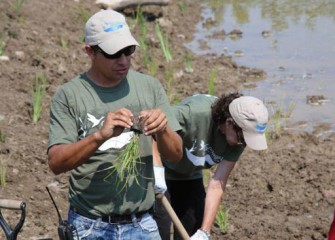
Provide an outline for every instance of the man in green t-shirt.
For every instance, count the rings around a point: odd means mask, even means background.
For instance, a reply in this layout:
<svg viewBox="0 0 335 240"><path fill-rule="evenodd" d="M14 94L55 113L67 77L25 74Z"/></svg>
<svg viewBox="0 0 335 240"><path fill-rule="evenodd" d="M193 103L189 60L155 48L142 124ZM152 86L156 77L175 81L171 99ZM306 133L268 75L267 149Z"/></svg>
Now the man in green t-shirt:
<svg viewBox="0 0 335 240"><path fill-rule="evenodd" d="M69 197L70 207L67 221L75 227L74 235L80 239L160 239L156 222L153 219L151 210L155 199L153 188L154 178L152 152L152 140L153 138L163 156L173 162L178 162L182 155L182 141L176 131L180 130L180 125L173 114L165 92L159 81L152 77L130 70L131 58L138 44L130 32L124 16L114 10L101 10L92 16L85 25L85 50L91 62L91 66L87 72L81 74L58 88L51 101L50 124L48 152L48 161L50 169L56 174L70 171L69 182ZM136 167L137 175L131 175L126 167L121 174L128 176L121 180L118 171L115 167L123 150L130 144L135 135L138 140L139 152L136 161ZM142 134L137 135L137 131L131 131L134 124L135 115L138 115L143 127Z"/></svg>
<svg viewBox="0 0 335 240"><path fill-rule="evenodd" d="M162 167L158 151L154 148L155 188L156 193L163 193L166 189L164 178L164 169L166 173L167 195L170 199L172 206L192 240L209 240L211 227L216 217L229 175L246 146L256 150L263 150L267 148L265 133L268 120L268 112L262 101L254 97L242 95L238 93L232 93L219 98L209 95L199 94L184 99L181 103L174 107L174 112L177 119L182 128L178 133L183 138L183 155L182 160L176 163L172 163L163 158L164 167ZM154 215L160 229L162 240L169 239L170 223L162 206L158 205L158 212ZM206 194L203 183L202 170L210 168L217 165L214 174L209 182ZM175 239L180 239L179 232L175 230Z"/></svg>

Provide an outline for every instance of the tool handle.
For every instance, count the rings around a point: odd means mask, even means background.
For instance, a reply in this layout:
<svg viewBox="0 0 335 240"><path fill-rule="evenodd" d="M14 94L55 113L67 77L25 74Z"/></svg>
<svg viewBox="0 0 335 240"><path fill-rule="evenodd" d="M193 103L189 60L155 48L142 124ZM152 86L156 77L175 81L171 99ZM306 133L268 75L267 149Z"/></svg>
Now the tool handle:
<svg viewBox="0 0 335 240"><path fill-rule="evenodd" d="M168 213L174 225L184 240L189 240L190 238L188 234L180 221L178 217L173 209L171 205L167 199L164 194L156 194L157 198L160 199L164 207Z"/></svg>
<svg viewBox="0 0 335 240"><path fill-rule="evenodd" d="M25 208L25 203L22 201L7 199L0 199L0 208L9 209L18 210L22 210L20 209Z"/></svg>

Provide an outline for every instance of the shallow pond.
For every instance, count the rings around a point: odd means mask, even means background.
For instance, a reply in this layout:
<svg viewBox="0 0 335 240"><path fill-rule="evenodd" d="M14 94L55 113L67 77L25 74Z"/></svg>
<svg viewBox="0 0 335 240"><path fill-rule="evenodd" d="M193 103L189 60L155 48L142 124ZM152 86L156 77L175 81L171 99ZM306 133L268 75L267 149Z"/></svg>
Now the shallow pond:
<svg viewBox="0 0 335 240"><path fill-rule="evenodd" d="M274 102L278 105L272 108L275 110L281 107L283 112L287 111L291 106L295 106L290 117L290 122L306 121L310 124L317 122L325 122L333 124L333 131L335 127L335 40L335 1L325 0L314 1L310 0L281 0L263 1L259 0L239 1L229 0L203 1L204 8L202 13L203 19L197 25L197 30L194 40L186 46L197 54L215 53L229 55L240 65L262 69L267 73L266 79L255 83L253 87L246 87L240 91L247 95L252 95L269 102ZM229 35L233 30L240 30L241 34ZM313 104L307 104L308 96L317 96L311 99ZM203 47L204 42L207 46Z"/></svg>

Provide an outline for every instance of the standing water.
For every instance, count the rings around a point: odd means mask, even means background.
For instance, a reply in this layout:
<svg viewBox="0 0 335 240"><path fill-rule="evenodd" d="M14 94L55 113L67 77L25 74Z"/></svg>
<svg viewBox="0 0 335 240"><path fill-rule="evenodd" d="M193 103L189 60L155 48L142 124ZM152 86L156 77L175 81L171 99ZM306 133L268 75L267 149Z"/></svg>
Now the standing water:
<svg viewBox="0 0 335 240"><path fill-rule="evenodd" d="M214 0L210 1L204 1L203 20L197 24L197 31L192 42L186 46L197 54L204 54L213 53L229 55L240 65L262 69L268 74L264 81L256 82L256 87L241 89L242 94L255 96L268 102L275 102L283 107L283 111L290 106L295 105L290 118L290 122L306 121L310 125L317 122L331 123L335 131L335 0L274 0L270 1L252 0L247 1L221 0ZM200 46L200 42L206 42L207 46L205 50ZM214 37L223 31L225 31L224 37ZM238 32L234 35L228 35L233 32Z"/></svg>

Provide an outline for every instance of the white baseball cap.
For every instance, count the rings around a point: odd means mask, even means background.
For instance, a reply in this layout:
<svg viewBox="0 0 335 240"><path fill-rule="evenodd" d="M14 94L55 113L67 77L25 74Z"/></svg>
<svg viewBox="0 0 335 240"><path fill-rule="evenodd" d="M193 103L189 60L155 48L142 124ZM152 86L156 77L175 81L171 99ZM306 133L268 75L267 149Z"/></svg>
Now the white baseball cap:
<svg viewBox="0 0 335 240"><path fill-rule="evenodd" d="M101 10L92 16L91 16L87 22L85 26L85 44L92 46L97 45L105 52L111 55L126 47L133 45L139 46L138 42L135 40L130 31L125 18L122 14L113 10Z"/></svg>
<svg viewBox="0 0 335 240"><path fill-rule="evenodd" d="M265 134L266 129L268 121L268 113L267 109L261 100L251 96L242 96L235 99L230 103L229 107L229 111L233 119L243 132L244 139L248 147L255 150L263 150L267 149L267 144Z"/></svg>

